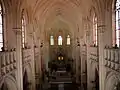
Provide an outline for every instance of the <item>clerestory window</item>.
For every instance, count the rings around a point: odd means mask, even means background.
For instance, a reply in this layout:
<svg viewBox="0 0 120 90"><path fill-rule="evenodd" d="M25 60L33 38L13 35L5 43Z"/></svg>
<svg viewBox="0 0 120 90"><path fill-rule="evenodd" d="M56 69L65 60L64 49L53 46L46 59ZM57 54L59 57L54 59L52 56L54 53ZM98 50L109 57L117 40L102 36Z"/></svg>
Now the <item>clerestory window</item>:
<svg viewBox="0 0 120 90"><path fill-rule="evenodd" d="M3 45L3 17L2 6L0 4L0 51L2 51Z"/></svg>
<svg viewBox="0 0 120 90"><path fill-rule="evenodd" d="M62 45L62 36L59 36L58 39L58 45Z"/></svg>
<svg viewBox="0 0 120 90"><path fill-rule="evenodd" d="M97 29L97 18L94 14L93 19L93 42L96 47L98 45L97 38L98 40Z"/></svg>
<svg viewBox="0 0 120 90"><path fill-rule="evenodd" d="M50 36L50 45L54 45L54 37L52 36Z"/></svg>
<svg viewBox="0 0 120 90"><path fill-rule="evenodd" d="M70 45L70 36L68 34L67 39L67 45Z"/></svg>
<svg viewBox="0 0 120 90"><path fill-rule="evenodd" d="M116 42L117 46L120 46L120 0L117 0L116 3L116 11L115 9L116 13L115 11L116 17L116 21L115 19L116 23L115 32Z"/></svg>
<svg viewBox="0 0 120 90"><path fill-rule="evenodd" d="M26 27L26 23L24 15L22 17L22 48L25 48L25 39Z"/></svg>

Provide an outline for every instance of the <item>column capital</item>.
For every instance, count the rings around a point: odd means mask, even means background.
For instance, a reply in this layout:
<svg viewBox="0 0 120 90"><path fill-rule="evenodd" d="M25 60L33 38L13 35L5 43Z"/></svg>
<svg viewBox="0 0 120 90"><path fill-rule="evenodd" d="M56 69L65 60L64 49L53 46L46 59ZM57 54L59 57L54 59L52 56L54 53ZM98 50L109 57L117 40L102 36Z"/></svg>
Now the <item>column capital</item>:
<svg viewBox="0 0 120 90"><path fill-rule="evenodd" d="M21 28L13 28L13 30L16 34L21 35L21 31L22 33Z"/></svg>
<svg viewBox="0 0 120 90"><path fill-rule="evenodd" d="M106 25L99 25L98 28L99 33L104 33L105 31L105 29Z"/></svg>

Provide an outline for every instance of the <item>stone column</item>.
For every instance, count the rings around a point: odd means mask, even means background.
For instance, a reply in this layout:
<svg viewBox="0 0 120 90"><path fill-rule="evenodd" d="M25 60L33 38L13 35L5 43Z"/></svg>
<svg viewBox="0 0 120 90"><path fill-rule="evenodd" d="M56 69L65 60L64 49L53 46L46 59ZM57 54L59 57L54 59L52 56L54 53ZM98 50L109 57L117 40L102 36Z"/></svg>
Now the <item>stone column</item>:
<svg viewBox="0 0 120 90"><path fill-rule="evenodd" d="M32 33L30 34L31 40L31 58L32 56L31 60L32 58L31 63L32 75L32 90L35 90L35 54L34 41L34 34Z"/></svg>
<svg viewBox="0 0 120 90"><path fill-rule="evenodd" d="M76 83L80 82L79 81L79 68L78 70L79 64L79 54L78 50L79 50L77 46L76 49Z"/></svg>
<svg viewBox="0 0 120 90"><path fill-rule="evenodd" d="M36 69L35 73L36 79L35 77L36 81L36 88L39 89L40 89L40 80L41 74L40 76L41 71L41 67L40 56L40 37L36 38L38 39L38 49L37 47L38 51L38 58L35 62L35 71Z"/></svg>
<svg viewBox="0 0 120 90"><path fill-rule="evenodd" d="M90 29L91 29L89 25L91 24L89 22L87 26L86 29L87 27L86 36L86 40L87 38L86 42L87 46L86 45L87 49L86 52L87 50L87 90L92 90L91 76L91 68L90 64L91 66L90 62L89 58L90 60L90 50L91 40L91 36Z"/></svg>
<svg viewBox="0 0 120 90"><path fill-rule="evenodd" d="M105 25L99 25L98 28L98 34L99 32L98 36L100 37L98 39L99 43L98 41L99 45L99 49L98 47L99 51L98 49L99 53L99 82L100 90L104 90L104 83L105 77L104 79L105 75L104 64L104 48L105 44L104 41L104 37Z"/></svg>
<svg viewBox="0 0 120 90"><path fill-rule="evenodd" d="M99 86L100 90L105 90L104 86L105 88L105 84L104 81L105 83L106 70L105 66L103 65L105 65L104 54L104 49L106 45L110 47L112 46L112 32L111 23L109 22L113 22L112 21L111 17L112 19L111 12L112 11L106 11L108 10L104 11L100 17L98 19L98 49L99 55L98 53L99 57Z"/></svg>
<svg viewBox="0 0 120 90"><path fill-rule="evenodd" d="M72 45L73 49L72 47L72 53L73 65L73 70L75 74L76 71L76 56L75 55L76 51L76 47L75 44L76 46L75 40L76 39L72 40Z"/></svg>
<svg viewBox="0 0 120 90"><path fill-rule="evenodd" d="M81 73L81 63L80 59L81 61L80 52L80 46L79 37L77 41L76 52L76 82L79 83L80 83L80 82L79 78L80 79L79 77Z"/></svg>
<svg viewBox="0 0 120 90"><path fill-rule="evenodd" d="M23 68L22 64L23 66L22 59L22 44L21 40L22 42L21 37L21 28L14 28L14 30L16 34L16 55L17 69L17 80L18 90L23 90L23 72L22 74L23 70L22 68Z"/></svg>
<svg viewBox="0 0 120 90"><path fill-rule="evenodd" d="M44 53L45 51L44 55L45 53L44 57L45 61L44 59L45 63L45 67L48 72L48 62L50 61L49 52L49 43L47 41L46 44L44 48Z"/></svg>
<svg viewBox="0 0 120 90"><path fill-rule="evenodd" d="M41 63L41 50L42 46L41 45L41 41L39 37L39 65L40 75L40 79L42 75L41 71L42 73L42 69L41 66L42 68Z"/></svg>

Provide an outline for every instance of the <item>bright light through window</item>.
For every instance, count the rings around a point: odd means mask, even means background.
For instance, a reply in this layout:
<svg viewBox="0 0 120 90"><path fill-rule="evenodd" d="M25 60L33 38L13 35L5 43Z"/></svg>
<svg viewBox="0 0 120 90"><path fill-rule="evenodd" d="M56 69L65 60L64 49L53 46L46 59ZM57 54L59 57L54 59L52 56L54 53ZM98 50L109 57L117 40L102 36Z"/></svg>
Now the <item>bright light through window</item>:
<svg viewBox="0 0 120 90"><path fill-rule="evenodd" d="M50 36L50 45L54 45L54 37L52 36Z"/></svg>
<svg viewBox="0 0 120 90"><path fill-rule="evenodd" d="M96 44L96 47L98 43L97 42L97 37L98 39L97 34L97 18L94 14L93 21L93 42L95 46Z"/></svg>
<svg viewBox="0 0 120 90"><path fill-rule="evenodd" d="M67 45L70 45L70 36L68 34L67 39Z"/></svg>
<svg viewBox="0 0 120 90"><path fill-rule="evenodd" d="M3 28L2 24L3 26L2 15L2 7L0 5L0 51L2 51L3 43L3 29L2 26Z"/></svg>
<svg viewBox="0 0 120 90"><path fill-rule="evenodd" d="M26 47L25 46L25 36L26 24L24 16L22 18L22 48Z"/></svg>
<svg viewBox="0 0 120 90"><path fill-rule="evenodd" d="M117 0L116 3L116 43L118 47L120 44L120 0Z"/></svg>
<svg viewBox="0 0 120 90"><path fill-rule="evenodd" d="M58 38L58 45L62 45L62 37L60 35Z"/></svg>

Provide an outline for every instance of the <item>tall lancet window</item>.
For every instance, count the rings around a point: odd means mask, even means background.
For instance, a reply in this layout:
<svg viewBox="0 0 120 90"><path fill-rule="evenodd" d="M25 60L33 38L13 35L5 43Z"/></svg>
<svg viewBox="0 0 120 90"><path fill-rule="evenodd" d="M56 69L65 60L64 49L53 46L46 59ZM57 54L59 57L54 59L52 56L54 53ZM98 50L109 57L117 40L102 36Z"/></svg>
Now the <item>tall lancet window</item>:
<svg viewBox="0 0 120 90"><path fill-rule="evenodd" d="M54 37L52 36L50 36L50 45L54 45Z"/></svg>
<svg viewBox="0 0 120 90"><path fill-rule="evenodd" d="M116 3L116 42L117 46L120 46L120 0L117 0Z"/></svg>
<svg viewBox="0 0 120 90"><path fill-rule="evenodd" d="M0 4L0 51L2 51L3 45L3 18L2 14L3 14L2 10L2 6Z"/></svg>
<svg viewBox="0 0 120 90"><path fill-rule="evenodd" d="M93 19L93 42L96 47L98 45L97 38L98 40L97 29L97 18L94 14Z"/></svg>
<svg viewBox="0 0 120 90"><path fill-rule="evenodd" d="M62 45L62 36L59 36L58 39L58 45Z"/></svg>
<svg viewBox="0 0 120 90"><path fill-rule="evenodd" d="M70 45L70 36L68 34L67 39L67 45Z"/></svg>
<svg viewBox="0 0 120 90"><path fill-rule="evenodd" d="M22 48L26 47L25 46L25 37L26 27L26 23L24 15L22 17Z"/></svg>

